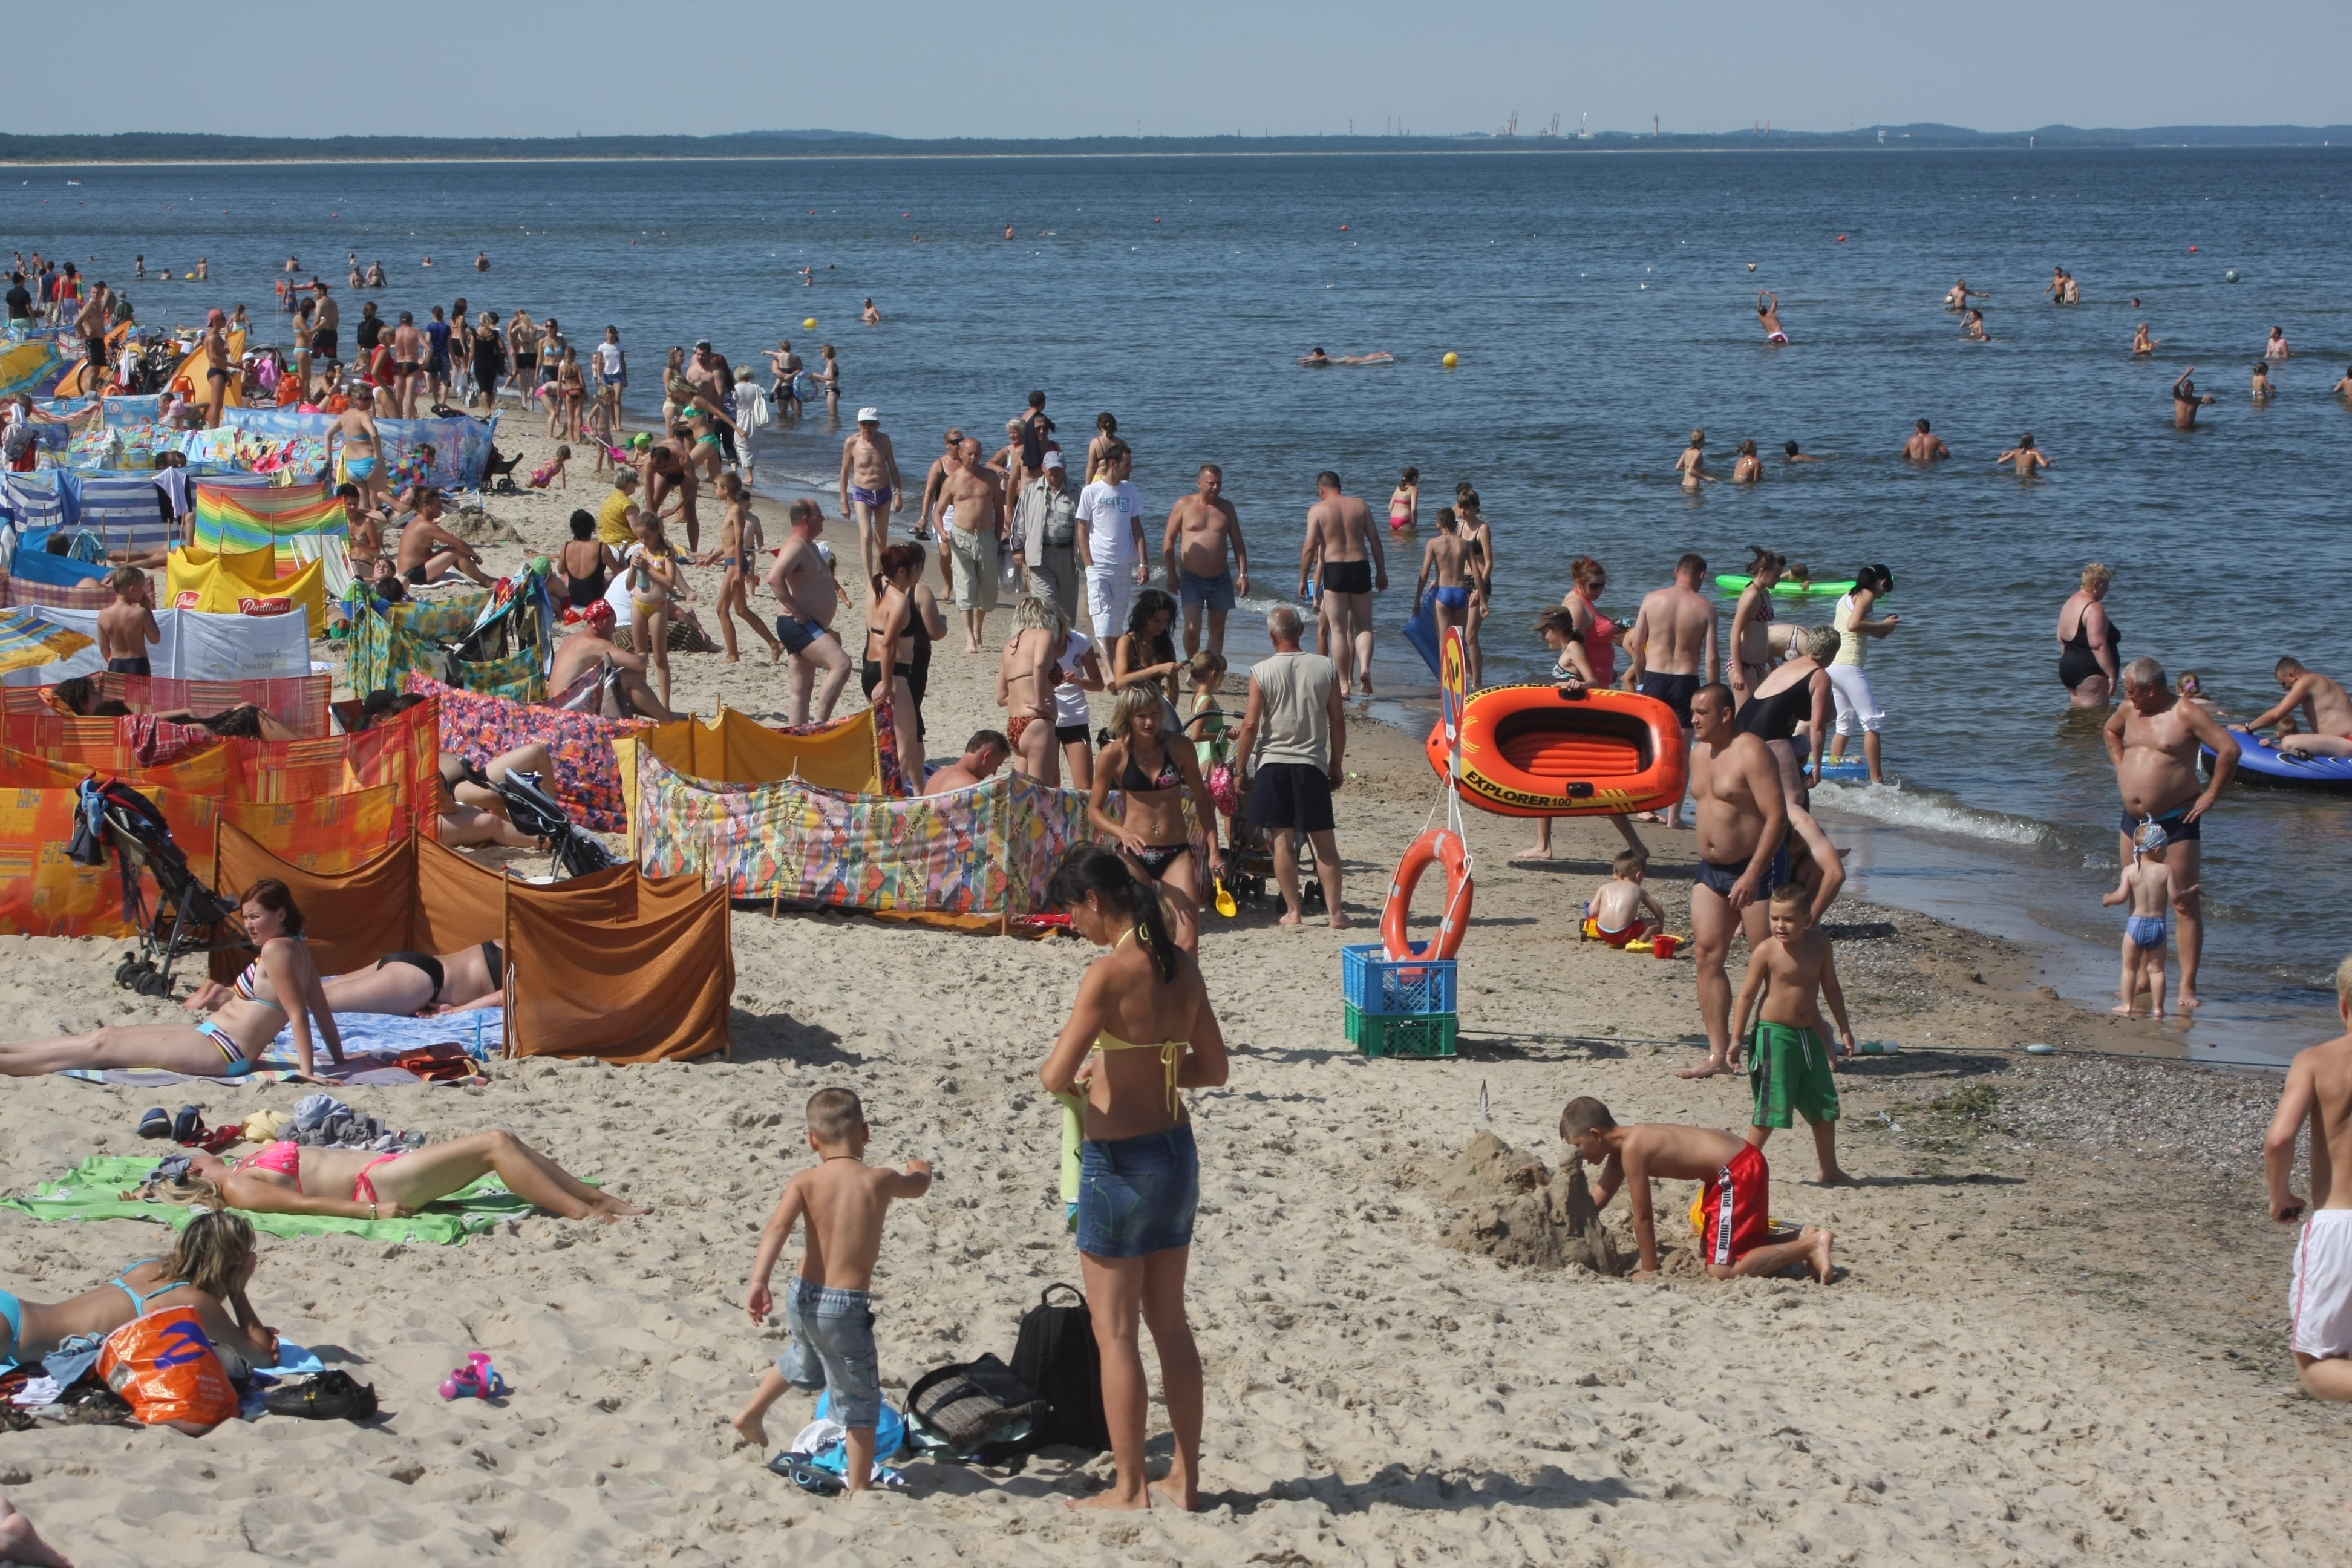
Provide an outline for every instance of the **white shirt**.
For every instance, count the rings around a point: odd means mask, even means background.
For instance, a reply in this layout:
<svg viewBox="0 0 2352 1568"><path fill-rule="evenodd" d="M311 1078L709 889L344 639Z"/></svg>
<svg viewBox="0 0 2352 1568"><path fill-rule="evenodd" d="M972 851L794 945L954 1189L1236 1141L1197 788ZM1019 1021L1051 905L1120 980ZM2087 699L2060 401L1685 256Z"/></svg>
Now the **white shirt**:
<svg viewBox="0 0 2352 1568"><path fill-rule="evenodd" d="M1134 524L1142 513L1142 503L1131 480L1112 484L1098 480L1088 483L1079 494L1076 509L1077 518L1089 528L1092 560L1096 565L1130 566L1138 558Z"/></svg>
<svg viewBox="0 0 2352 1568"><path fill-rule="evenodd" d="M610 342L597 344L594 355L600 373L606 374L618 374L622 371L624 350L620 344Z"/></svg>
<svg viewBox="0 0 2352 1568"><path fill-rule="evenodd" d="M1091 723L1087 690L1074 684L1057 684L1055 694L1056 706L1055 723L1057 728L1086 727ZM1069 634L1065 648L1058 661L1060 673L1075 679L1079 675L1081 661L1093 645L1092 638L1074 631Z"/></svg>

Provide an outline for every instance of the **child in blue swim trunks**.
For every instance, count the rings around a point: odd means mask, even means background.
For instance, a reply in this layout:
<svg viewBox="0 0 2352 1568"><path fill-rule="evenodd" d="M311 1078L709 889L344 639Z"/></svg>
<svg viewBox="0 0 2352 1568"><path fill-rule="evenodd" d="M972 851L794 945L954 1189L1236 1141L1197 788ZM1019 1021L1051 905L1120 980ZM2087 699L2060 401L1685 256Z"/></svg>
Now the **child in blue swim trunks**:
<svg viewBox="0 0 2352 1568"><path fill-rule="evenodd" d="M2121 948L2120 1001L2114 1013L2133 1016L2140 990L2145 989L2151 994L2151 1018L2164 1018L2166 916L2168 908L2200 890L2195 885L2182 889L2166 860L2170 837L2160 822L2143 822L2134 833L2132 860L2124 867L2117 889L2103 898L2103 906L2128 903L2130 910Z"/></svg>
<svg viewBox="0 0 2352 1568"><path fill-rule="evenodd" d="M806 1245L802 1268L788 1288L782 1306L791 1346L732 1423L748 1443L765 1448L764 1415L789 1387L830 1391L829 1416L847 1428L846 1481L851 1491L869 1489L872 1479L881 1395L869 1290L888 1206L894 1200L919 1198L929 1190L931 1166L910 1158L902 1171L867 1166L863 1159L870 1136L858 1096L838 1087L816 1092L806 1107L807 1142L821 1163L792 1178L766 1224L756 1256L746 1305L755 1325L765 1322L775 1304L769 1287L772 1270L795 1225L806 1220Z"/></svg>

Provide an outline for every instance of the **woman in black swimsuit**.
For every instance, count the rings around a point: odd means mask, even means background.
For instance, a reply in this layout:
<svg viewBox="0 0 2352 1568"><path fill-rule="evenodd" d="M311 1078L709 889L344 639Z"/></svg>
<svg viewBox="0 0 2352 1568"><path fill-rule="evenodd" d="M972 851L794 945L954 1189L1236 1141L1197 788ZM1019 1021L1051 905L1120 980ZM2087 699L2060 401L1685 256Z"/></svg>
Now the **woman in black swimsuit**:
<svg viewBox="0 0 2352 1568"><path fill-rule="evenodd" d="M572 540L563 546L557 563L571 607L580 610L604 598L609 585L609 574L620 564L612 549L598 541L596 515L584 510L575 510L570 517Z"/></svg>
<svg viewBox="0 0 2352 1568"><path fill-rule="evenodd" d="M928 665L929 629L913 596L925 557L919 547L901 542L882 552L879 574L873 580L876 604L869 618L860 679L869 706L874 706L887 669L890 672L889 700L901 771L910 788L920 794L925 775L919 697L914 684L919 647Z"/></svg>
<svg viewBox="0 0 2352 1568"><path fill-rule="evenodd" d="M1184 792L1190 792L1197 824L1214 824L1214 807L1201 773L1195 748L1169 726L1167 700L1152 685L1136 684L1120 692L1112 706L1111 740L1100 752L1089 797L1089 817L1096 829L1120 850L1139 875L1160 885L1177 944L1197 953L1202 880L1192 852L1192 828L1183 815ZM1206 843L1211 875L1222 872L1222 854L1213 833ZM1114 818L1106 809L1108 792L1115 786L1120 793L1121 816Z"/></svg>
<svg viewBox="0 0 2352 1568"><path fill-rule="evenodd" d="M1800 762L1793 738L1800 725L1807 731L1812 783L1819 783L1818 770L1832 708L1832 685L1824 663L1834 656L1843 638L1834 626L1811 627L1802 646L1785 662L1773 668L1755 687L1748 701L1738 710L1733 721L1734 731L1754 734L1765 742L1777 761L1792 809L1806 805L1807 767Z"/></svg>
<svg viewBox="0 0 2352 1568"><path fill-rule="evenodd" d="M2102 606L2114 575L2109 568L2095 562L2083 570L2080 589L2063 605L2056 629L2061 649L2058 675L2072 695L2073 707L2105 709L2109 706L2118 683L2120 632Z"/></svg>

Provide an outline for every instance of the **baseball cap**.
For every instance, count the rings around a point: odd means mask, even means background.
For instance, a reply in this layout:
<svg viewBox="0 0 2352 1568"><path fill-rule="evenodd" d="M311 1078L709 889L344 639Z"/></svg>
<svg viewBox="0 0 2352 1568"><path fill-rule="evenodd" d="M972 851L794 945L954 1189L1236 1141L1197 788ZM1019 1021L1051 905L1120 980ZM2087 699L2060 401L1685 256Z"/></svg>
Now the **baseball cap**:
<svg viewBox="0 0 2352 1568"><path fill-rule="evenodd" d="M874 422L878 423L880 416L878 408L870 405L859 408L856 418L859 423Z"/></svg>
<svg viewBox="0 0 2352 1568"><path fill-rule="evenodd" d="M1066 465L1063 456L1058 450L1049 450L1045 455L1042 461L1045 468L1064 468Z"/></svg>
<svg viewBox="0 0 2352 1568"><path fill-rule="evenodd" d="M711 341L707 339L698 340L694 346L698 352L709 351L712 347Z"/></svg>

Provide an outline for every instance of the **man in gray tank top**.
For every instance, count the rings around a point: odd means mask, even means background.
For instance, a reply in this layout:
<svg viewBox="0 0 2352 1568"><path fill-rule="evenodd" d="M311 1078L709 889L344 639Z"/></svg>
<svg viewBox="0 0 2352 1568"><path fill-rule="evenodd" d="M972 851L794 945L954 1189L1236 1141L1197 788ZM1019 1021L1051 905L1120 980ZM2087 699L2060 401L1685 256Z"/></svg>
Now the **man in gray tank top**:
<svg viewBox="0 0 2352 1568"><path fill-rule="evenodd" d="M1266 626L1276 651L1251 671L1246 710L1236 737L1235 754L1255 772L1245 809L1250 823L1270 833L1276 870L1286 908L1279 924L1303 924L1297 843L1291 835L1301 832L1310 838L1333 929L1349 928L1341 896L1342 869L1336 845L1332 795L1344 777L1345 692L1334 660L1301 650L1302 620L1286 604L1269 611Z"/></svg>

